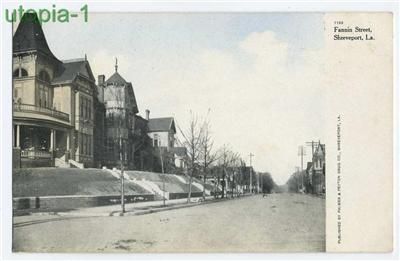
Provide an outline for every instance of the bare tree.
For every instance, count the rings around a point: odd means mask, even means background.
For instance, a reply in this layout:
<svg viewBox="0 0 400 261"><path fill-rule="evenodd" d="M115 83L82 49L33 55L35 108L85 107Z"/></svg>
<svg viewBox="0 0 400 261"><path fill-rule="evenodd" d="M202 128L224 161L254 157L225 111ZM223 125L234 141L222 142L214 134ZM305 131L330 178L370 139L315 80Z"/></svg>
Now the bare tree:
<svg viewBox="0 0 400 261"><path fill-rule="evenodd" d="M183 139L181 142L182 146L186 147L188 156L187 165L187 170L189 177L189 190L187 202L190 203L191 199L192 187L192 183L193 177L198 166L199 160L201 153L201 139L202 131L201 127L198 122L198 118L191 113L191 118L190 123L188 129L182 130L178 124L178 127Z"/></svg>
<svg viewBox="0 0 400 261"><path fill-rule="evenodd" d="M213 145L214 143L211 136L210 131L210 124L208 120L205 120L202 127L201 131L200 144L200 153L201 157L200 161L202 161L203 177L203 200L205 200L205 188L207 176L209 169L210 165L214 163L217 159L217 155L213 150Z"/></svg>
<svg viewBox="0 0 400 261"><path fill-rule="evenodd" d="M219 151L218 161L218 165L222 173L222 179L221 183L222 187L222 198L226 197L225 196L225 193L227 189L227 182L228 168L232 167L232 163L237 159L238 156L239 155L231 151L227 145L223 145L223 146Z"/></svg>
<svg viewBox="0 0 400 261"><path fill-rule="evenodd" d="M230 166L231 174L231 190L232 188L231 195L231 196L233 199L235 190L236 190L236 194L238 194L237 187L238 182L239 184L240 179L241 163L242 161L240 155L237 153L233 153Z"/></svg>

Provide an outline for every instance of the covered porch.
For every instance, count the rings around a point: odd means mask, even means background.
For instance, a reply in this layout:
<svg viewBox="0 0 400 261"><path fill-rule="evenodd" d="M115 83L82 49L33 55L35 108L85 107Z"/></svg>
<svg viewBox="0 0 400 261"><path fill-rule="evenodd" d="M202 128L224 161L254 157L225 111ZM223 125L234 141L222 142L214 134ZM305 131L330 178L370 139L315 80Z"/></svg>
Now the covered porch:
<svg viewBox="0 0 400 261"><path fill-rule="evenodd" d="M51 167L56 165L55 161L59 161L68 162L70 155L70 133L69 129L63 128L55 128L31 125L23 124L14 124L13 142L15 151L14 156L15 158L19 154L19 163L17 159L14 163L18 166L18 162L21 167Z"/></svg>

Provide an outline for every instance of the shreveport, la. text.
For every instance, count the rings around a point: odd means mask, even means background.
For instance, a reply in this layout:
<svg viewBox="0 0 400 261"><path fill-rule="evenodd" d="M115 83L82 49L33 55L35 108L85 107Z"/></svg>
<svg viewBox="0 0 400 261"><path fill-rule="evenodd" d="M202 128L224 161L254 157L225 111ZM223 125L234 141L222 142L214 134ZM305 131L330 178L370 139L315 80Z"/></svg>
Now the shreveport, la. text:
<svg viewBox="0 0 400 261"><path fill-rule="evenodd" d="M333 36L333 40L346 41L362 41L375 40L375 38L372 33L373 33L372 29L370 27L352 26L347 26L343 25L343 22L339 21L335 22L335 26L333 28L334 35Z"/></svg>

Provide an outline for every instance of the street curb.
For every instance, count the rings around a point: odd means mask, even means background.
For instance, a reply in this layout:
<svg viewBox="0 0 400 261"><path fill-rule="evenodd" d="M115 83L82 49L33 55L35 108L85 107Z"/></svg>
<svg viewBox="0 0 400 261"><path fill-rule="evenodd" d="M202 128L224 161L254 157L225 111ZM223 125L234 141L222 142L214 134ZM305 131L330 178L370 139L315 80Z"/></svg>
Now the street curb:
<svg viewBox="0 0 400 261"><path fill-rule="evenodd" d="M91 212L70 212L56 211L31 213L25 213L25 215L36 216L51 216L74 217L99 217L122 216L136 216L150 214L165 211L177 209L186 208L208 204L212 203L216 203L225 201L232 200L232 198L222 198L224 199L218 198L220 199L213 199L199 202L183 203L179 203L164 207L158 208L150 208L146 210L132 210L128 212L122 213L120 212L122 211L102 212L95 213ZM252 195L242 195L239 197L233 198L234 200L256 195L254 194Z"/></svg>
<svg viewBox="0 0 400 261"><path fill-rule="evenodd" d="M134 212L136 211L122 213L121 211L114 211L109 214L109 216L136 216L150 214L165 211L177 209L193 207L203 205L231 200L232 198L226 198L222 199L218 199L196 203L188 203L178 204L168 207L156 209L152 209L140 211ZM236 199L241 199L245 197L251 195L242 195L241 197L237 198L233 198L235 200Z"/></svg>

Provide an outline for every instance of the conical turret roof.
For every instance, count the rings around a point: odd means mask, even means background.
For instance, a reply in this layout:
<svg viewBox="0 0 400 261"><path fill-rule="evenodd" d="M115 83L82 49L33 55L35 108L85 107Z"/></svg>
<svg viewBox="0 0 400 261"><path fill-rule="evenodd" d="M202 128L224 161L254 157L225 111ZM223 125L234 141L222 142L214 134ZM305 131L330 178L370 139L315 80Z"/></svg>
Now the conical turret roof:
<svg viewBox="0 0 400 261"><path fill-rule="evenodd" d="M58 60L53 54L50 49L48 45L43 31L37 15L36 13L24 13L24 14L13 37L13 52L39 51L49 56Z"/></svg>

